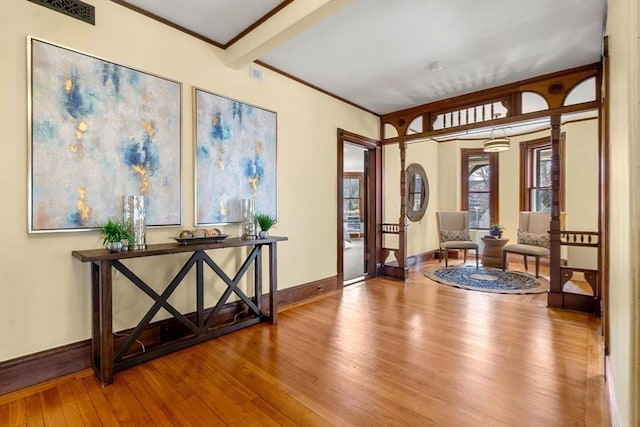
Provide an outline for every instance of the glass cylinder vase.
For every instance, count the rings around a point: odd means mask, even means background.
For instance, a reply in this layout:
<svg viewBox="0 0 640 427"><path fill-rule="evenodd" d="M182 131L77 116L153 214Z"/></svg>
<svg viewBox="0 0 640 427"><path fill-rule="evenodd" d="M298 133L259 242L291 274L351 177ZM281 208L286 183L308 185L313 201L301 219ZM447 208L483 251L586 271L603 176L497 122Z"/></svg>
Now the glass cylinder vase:
<svg viewBox="0 0 640 427"><path fill-rule="evenodd" d="M132 234L133 240L128 246L129 250L138 250L146 248L145 237L146 239L145 218L145 211L144 196L137 195L135 196L123 196L123 223L128 227Z"/></svg>
<svg viewBox="0 0 640 427"><path fill-rule="evenodd" d="M242 199L242 216L243 220L242 225L242 233L241 238L244 240L252 240L257 238L255 219L255 199Z"/></svg>

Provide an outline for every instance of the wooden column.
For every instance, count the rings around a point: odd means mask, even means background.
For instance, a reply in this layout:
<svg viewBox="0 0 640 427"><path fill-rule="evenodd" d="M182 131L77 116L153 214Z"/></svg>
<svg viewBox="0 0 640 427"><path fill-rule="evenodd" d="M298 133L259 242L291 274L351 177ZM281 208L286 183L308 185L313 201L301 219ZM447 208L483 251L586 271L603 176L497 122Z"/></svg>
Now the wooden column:
<svg viewBox="0 0 640 427"><path fill-rule="evenodd" d="M400 155L400 215L398 223L399 225L399 235L397 257L398 267L403 270L404 281L408 280L407 255L407 241L406 237L407 227L407 211L406 204L407 196L406 173L406 152L407 144L404 140L399 143Z"/></svg>
<svg viewBox="0 0 640 427"><path fill-rule="evenodd" d="M560 186L561 182L560 141L560 135L561 117L558 113L551 116L551 144L552 148L551 167L551 189L552 199L551 210L550 233L550 290L548 294L548 307L563 307L563 301L561 275L560 230L561 226L560 219Z"/></svg>

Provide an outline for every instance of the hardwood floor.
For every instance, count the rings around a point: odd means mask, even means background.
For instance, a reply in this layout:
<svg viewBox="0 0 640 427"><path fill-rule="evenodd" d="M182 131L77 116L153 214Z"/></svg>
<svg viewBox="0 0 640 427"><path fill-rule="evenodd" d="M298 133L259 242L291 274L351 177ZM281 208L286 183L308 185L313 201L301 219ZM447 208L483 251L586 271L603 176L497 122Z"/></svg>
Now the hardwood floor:
<svg viewBox="0 0 640 427"><path fill-rule="evenodd" d="M203 426L231 425L246 426L348 425L364 426L609 426L599 319L583 313L546 309L546 295L502 295L461 290L432 282L422 275L422 266L415 268L408 283L379 279L359 283L327 297L281 311L278 325L259 324L117 373L113 385L102 388L88 370L0 397L0 426L27 425L74 426L122 425Z"/></svg>

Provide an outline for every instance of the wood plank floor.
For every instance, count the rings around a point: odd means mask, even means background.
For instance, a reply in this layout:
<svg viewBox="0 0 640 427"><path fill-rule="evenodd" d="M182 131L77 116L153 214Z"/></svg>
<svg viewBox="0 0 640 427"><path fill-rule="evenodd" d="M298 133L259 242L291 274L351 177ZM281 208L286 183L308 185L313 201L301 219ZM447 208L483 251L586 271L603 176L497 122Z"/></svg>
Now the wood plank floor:
<svg viewBox="0 0 640 427"><path fill-rule="evenodd" d="M281 311L278 325L260 324L117 373L113 385L102 388L88 370L0 397L0 426L145 426L298 426L302 425L377 426L609 426L599 319L583 313L546 309L546 295L501 295L461 290L432 282L422 275L423 265L415 268L408 283L379 279L353 285L338 293Z"/></svg>

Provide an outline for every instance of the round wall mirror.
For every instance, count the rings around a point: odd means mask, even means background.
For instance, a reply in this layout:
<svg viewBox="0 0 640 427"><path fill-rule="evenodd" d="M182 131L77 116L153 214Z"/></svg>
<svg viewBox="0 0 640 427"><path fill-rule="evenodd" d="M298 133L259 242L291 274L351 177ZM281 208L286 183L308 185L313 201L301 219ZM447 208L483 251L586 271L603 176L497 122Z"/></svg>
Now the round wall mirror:
<svg viewBox="0 0 640 427"><path fill-rule="evenodd" d="M415 163L408 166L406 171L407 193L407 215L408 219L414 222L421 220L425 213L428 205L429 197L429 185L425 170L420 164Z"/></svg>

